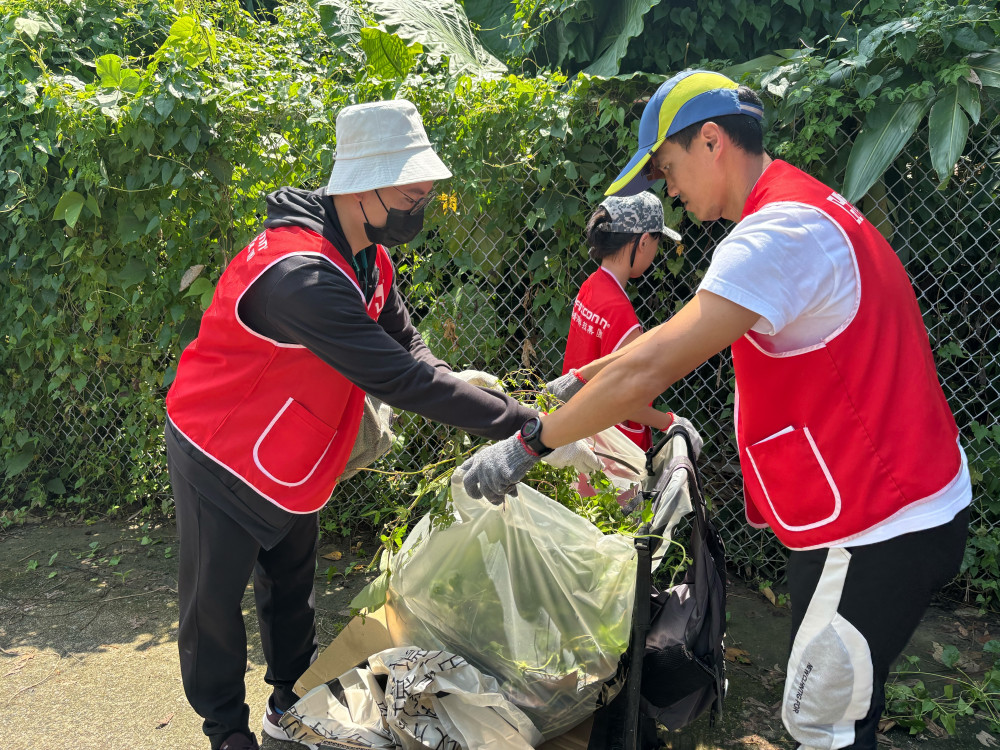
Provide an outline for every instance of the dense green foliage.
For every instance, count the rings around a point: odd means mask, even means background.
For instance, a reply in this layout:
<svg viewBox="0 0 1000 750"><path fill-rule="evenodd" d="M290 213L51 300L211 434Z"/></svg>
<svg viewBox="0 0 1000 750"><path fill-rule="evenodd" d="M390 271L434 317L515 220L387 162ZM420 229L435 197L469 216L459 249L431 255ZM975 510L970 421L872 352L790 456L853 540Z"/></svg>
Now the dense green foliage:
<svg viewBox="0 0 1000 750"><path fill-rule="evenodd" d="M199 317L225 264L260 227L264 194L282 185L322 186L333 160L335 114L345 104L401 95L416 101L433 141L454 173L423 234L394 258L422 329L437 353L455 364L505 372L524 366L545 378L559 366L548 343L567 332L570 303L586 266L580 238L588 213L635 141L638 114L660 76L699 60L745 77L767 97L771 150L833 183L856 191L914 273L941 370L966 438L981 524L967 555L967 582L987 602L997 597L1000 433L994 425L1000 366L996 360L996 221L1000 22L994 9L965 3L860 4L846 19L829 3L776 0L764 18L757 3L688 3L694 11L668 14L666 2L464 2L476 38L465 35L457 5L437 27L412 14L404 27L388 3L289 0L257 19L235 0L192 3L6 1L0 8L0 216L0 331L0 509L150 510L168 497L162 453L163 396L178 354L196 333ZM698 241L659 264L638 287L650 319L663 319L697 286L698 269L720 227L699 228L676 209L667 219ZM366 472L324 513L329 529L346 529L365 516L378 526L408 505L421 477ZM709 437L718 458L731 458L727 361L708 364L709 377L673 389L670 403L696 404L695 423L722 425ZM392 457L398 467L417 468L471 445L454 431L413 417L399 428L406 444ZM735 528L741 527L737 498L719 497ZM622 15L595 23L594 9L607 5ZM618 79L572 74L596 65ZM745 58L782 47L796 48L750 62ZM781 552L770 542L761 545L761 561ZM587 38L588 29L605 29L608 43ZM481 46L507 67L503 74Z"/></svg>

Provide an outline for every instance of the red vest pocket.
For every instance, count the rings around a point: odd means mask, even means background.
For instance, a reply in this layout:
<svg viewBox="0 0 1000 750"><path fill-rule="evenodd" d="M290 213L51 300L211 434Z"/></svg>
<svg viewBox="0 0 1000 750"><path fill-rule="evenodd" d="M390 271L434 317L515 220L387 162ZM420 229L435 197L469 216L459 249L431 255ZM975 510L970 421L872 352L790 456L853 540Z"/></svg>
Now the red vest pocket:
<svg viewBox="0 0 1000 750"><path fill-rule="evenodd" d="M253 450L254 464L270 479L282 485L291 487L305 483L315 470L329 449L337 430L319 419L294 399L290 397L258 439Z"/></svg>
<svg viewBox="0 0 1000 750"><path fill-rule="evenodd" d="M773 517L775 523L791 531L803 531L819 527L832 522L839 517L841 510L841 495L808 428L796 429L789 427L747 448L747 455L760 489L749 493L758 509L765 517Z"/></svg>

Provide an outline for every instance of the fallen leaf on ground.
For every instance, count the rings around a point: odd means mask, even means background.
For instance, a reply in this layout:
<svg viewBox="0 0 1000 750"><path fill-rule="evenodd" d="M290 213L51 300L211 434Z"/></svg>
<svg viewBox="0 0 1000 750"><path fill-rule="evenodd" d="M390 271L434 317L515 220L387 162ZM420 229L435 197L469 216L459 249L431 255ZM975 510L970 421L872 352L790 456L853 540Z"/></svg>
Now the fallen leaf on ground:
<svg viewBox="0 0 1000 750"><path fill-rule="evenodd" d="M156 724L155 729L162 729L168 726L171 722L174 716L174 713L170 713L169 715L162 719Z"/></svg>
<svg viewBox="0 0 1000 750"><path fill-rule="evenodd" d="M29 661L35 657L35 654L28 654L21 658L18 663L14 665L12 669L4 674L3 676L6 677L10 676L20 671Z"/></svg>
<svg viewBox="0 0 1000 750"><path fill-rule="evenodd" d="M742 746L756 750L777 750L777 746L758 734L750 734L740 738L737 740Z"/></svg>
<svg viewBox="0 0 1000 750"><path fill-rule="evenodd" d="M977 618L980 616L980 612L978 609L968 608L961 608L955 610L953 614L958 617L968 617Z"/></svg>
<svg viewBox="0 0 1000 750"><path fill-rule="evenodd" d="M897 722L895 720L883 718L879 721L877 730L881 733L887 732L896 726Z"/></svg>
<svg viewBox="0 0 1000 750"><path fill-rule="evenodd" d="M737 662L748 665L752 663L747 652L737 648L729 647L725 649L725 657L726 661Z"/></svg>
<svg viewBox="0 0 1000 750"><path fill-rule="evenodd" d="M925 718L924 721L926 726L936 737L943 738L947 737L948 735L947 731L942 727L938 725L932 720L929 718Z"/></svg>
<svg viewBox="0 0 1000 750"><path fill-rule="evenodd" d="M976 735L976 739L985 747L995 747L1000 746L1000 742L992 735L984 730Z"/></svg>
<svg viewBox="0 0 1000 750"><path fill-rule="evenodd" d="M322 558L334 561L340 560L342 557L342 553L335 550L323 555L322 554Z"/></svg>

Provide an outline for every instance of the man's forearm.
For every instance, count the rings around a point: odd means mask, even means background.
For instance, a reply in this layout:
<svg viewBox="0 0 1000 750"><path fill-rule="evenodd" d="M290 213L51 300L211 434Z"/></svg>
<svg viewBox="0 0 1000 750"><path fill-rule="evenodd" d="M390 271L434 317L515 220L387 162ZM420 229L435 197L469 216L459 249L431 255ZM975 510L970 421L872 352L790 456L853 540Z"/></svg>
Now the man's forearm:
<svg viewBox="0 0 1000 750"><path fill-rule="evenodd" d="M629 415L628 420L660 430L665 430L669 428L673 421L673 417L671 413L661 411L650 406L646 406L641 409Z"/></svg>
<svg viewBox="0 0 1000 750"><path fill-rule="evenodd" d="M581 368L581 373L588 382L566 405L542 417L542 440L547 447L555 448L595 434L639 411L667 388L746 333L759 318L758 314L709 292L701 292L669 321L652 329L621 350L597 362L604 362L591 379L587 377L586 368Z"/></svg>
<svg viewBox="0 0 1000 750"><path fill-rule="evenodd" d="M609 365L637 347L641 346L650 339L650 338L660 326L658 326L641 334L628 344L601 358L593 361L576 369L580 377L587 381L591 380L602 370Z"/></svg>

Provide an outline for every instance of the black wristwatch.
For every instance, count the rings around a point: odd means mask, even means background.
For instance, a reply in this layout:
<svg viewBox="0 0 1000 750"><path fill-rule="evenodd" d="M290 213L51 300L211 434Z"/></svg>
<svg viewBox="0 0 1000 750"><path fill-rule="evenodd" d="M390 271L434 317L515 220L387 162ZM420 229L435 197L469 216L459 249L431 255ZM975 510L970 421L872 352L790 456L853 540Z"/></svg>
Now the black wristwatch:
<svg viewBox="0 0 1000 750"><path fill-rule="evenodd" d="M542 424L539 417L532 417L525 422L522 426L520 432L521 437L525 444L541 458L551 453L554 450L544 445L541 440L541 434Z"/></svg>

